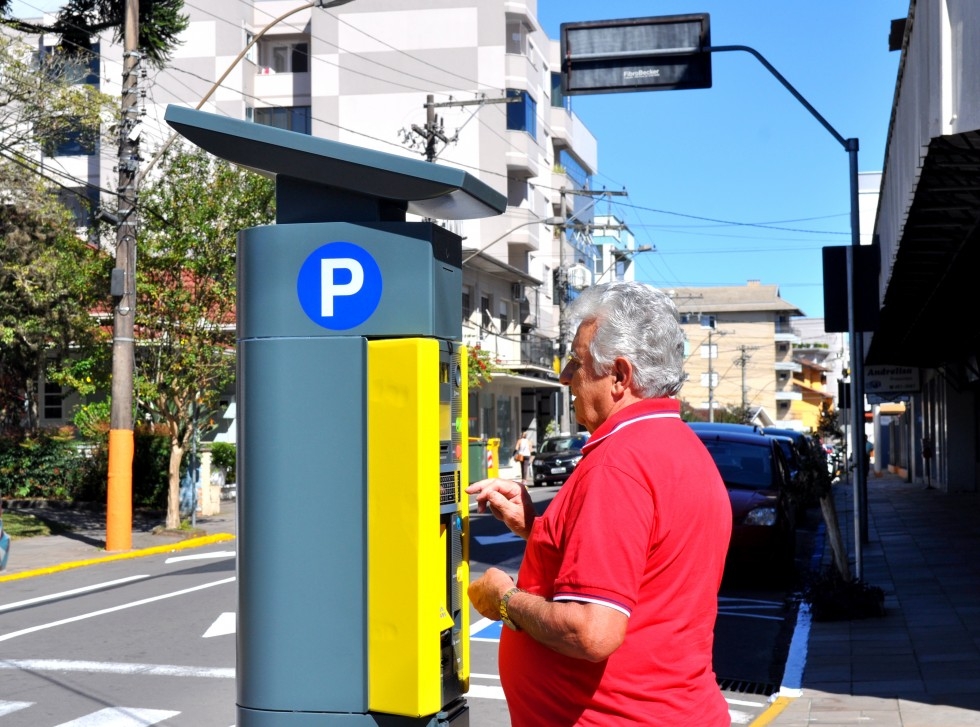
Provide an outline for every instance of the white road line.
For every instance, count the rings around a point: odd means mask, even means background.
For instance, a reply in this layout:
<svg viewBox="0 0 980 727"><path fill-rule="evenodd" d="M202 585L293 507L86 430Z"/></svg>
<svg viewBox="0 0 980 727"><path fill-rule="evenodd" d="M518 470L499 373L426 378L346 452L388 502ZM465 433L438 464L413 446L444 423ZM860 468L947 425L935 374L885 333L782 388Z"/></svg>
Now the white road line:
<svg viewBox="0 0 980 727"><path fill-rule="evenodd" d="M33 705L33 702L0 701L0 716L3 716L24 709Z"/></svg>
<svg viewBox="0 0 980 727"><path fill-rule="evenodd" d="M731 710L730 708L729 712L731 724L736 725L749 724L754 719L754 715L736 710Z"/></svg>
<svg viewBox="0 0 980 727"><path fill-rule="evenodd" d="M215 621L202 636L202 638L208 638L236 633L236 629L237 625L235 612L223 612Z"/></svg>
<svg viewBox="0 0 980 727"><path fill-rule="evenodd" d="M70 596L106 588L125 583L147 578L150 576L146 575L136 575L129 577L83 587L49 595L25 600L4 605L0 605L0 612L38 603L55 600Z"/></svg>
<svg viewBox="0 0 980 727"><path fill-rule="evenodd" d="M471 684L469 690L466 695L469 698L475 698L490 699L505 700L505 698L502 687L497 686L479 685L475 685Z"/></svg>
<svg viewBox="0 0 980 727"><path fill-rule="evenodd" d="M169 718L181 714L177 711L115 707L103 709L81 718L55 726L58 727L145 727L159 723Z"/></svg>
<svg viewBox="0 0 980 727"><path fill-rule="evenodd" d="M40 672L46 671L148 676L183 677L229 679L235 678L235 668L204 667L158 664L104 662L77 660L41 659L0 660L0 669ZM0 711L4 705L9 703L0 702Z"/></svg>
<svg viewBox="0 0 980 727"><path fill-rule="evenodd" d="M205 589L234 582L237 578L232 577L189 588L104 609L48 623L35 626L6 634L0 635L0 641L6 641L23 635L98 616L135 607Z"/></svg>
<svg viewBox="0 0 980 727"><path fill-rule="evenodd" d="M165 560L165 564L170 564L184 561L214 559L236 557L236 551L218 551L220 552L202 553L198 553L186 555L170 557Z"/></svg>
<svg viewBox="0 0 980 727"><path fill-rule="evenodd" d="M789 697L798 697L802 695L802 677L805 669L808 651L808 644L812 618L809 603L802 602L798 611L797 620L791 640L784 669L779 695Z"/></svg>
<svg viewBox="0 0 980 727"><path fill-rule="evenodd" d="M727 703L734 706L759 707L766 707L768 702L752 701L726 698Z"/></svg>
<svg viewBox="0 0 980 727"><path fill-rule="evenodd" d="M472 624L470 630L470 635L477 633L487 627L494 623L494 621L488 618L483 618L478 621Z"/></svg>

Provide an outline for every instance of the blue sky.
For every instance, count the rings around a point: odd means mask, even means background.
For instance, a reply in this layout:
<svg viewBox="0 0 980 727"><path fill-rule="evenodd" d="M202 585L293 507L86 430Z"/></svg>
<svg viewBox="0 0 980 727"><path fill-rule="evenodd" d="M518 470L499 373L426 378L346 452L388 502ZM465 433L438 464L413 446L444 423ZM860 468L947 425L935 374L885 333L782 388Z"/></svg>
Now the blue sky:
<svg viewBox="0 0 980 727"><path fill-rule="evenodd" d="M628 196L600 203L596 211L615 213L627 222L639 243L654 245L658 251L636 255L637 278L661 287L743 285L751 279L779 286L781 296L812 318L823 315L821 247L850 243L849 159L842 145L749 52L712 53L713 86L709 89L573 96L572 109L598 139L599 170L594 187L628 191ZM845 138L859 138L859 171L881 171L900 52L888 52L890 21L907 15L908 0L823 0L818 3L787 0L618 0L606 3L581 0L538 0L538 17L548 37L560 38L560 23L709 12L712 45L742 45L754 48Z"/></svg>
<svg viewBox="0 0 980 727"><path fill-rule="evenodd" d="M639 244L657 248L634 258L638 278L661 287L743 285L751 279L779 286L782 297L813 318L823 316L821 247L850 243L848 154L832 135L751 55L742 51L712 54L713 85L711 89L605 94L572 97L572 108L597 138L600 169L593 186L629 193L598 204L597 213L613 212L629 225ZM748 45L763 55L844 138L858 137L860 171L881 171L900 52L888 52L889 21L906 16L909 0L823 0L818 3L789 0L617 0L601 4L592 0L538 0L538 17L547 35L558 40L562 22L699 13L709 13L712 45ZM16 0L13 15L60 7L64 0Z"/></svg>

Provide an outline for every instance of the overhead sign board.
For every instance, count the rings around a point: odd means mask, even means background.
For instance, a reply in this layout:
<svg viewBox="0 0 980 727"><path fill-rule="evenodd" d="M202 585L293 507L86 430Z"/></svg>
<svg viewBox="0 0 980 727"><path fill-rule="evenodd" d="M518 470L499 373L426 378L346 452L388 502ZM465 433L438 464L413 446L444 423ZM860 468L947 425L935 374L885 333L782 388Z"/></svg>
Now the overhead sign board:
<svg viewBox="0 0 980 727"><path fill-rule="evenodd" d="M565 95L608 93L613 92L710 88L712 84L710 53L703 50L710 46L709 14L695 14L561 24L562 90Z"/></svg>
<svg viewBox="0 0 980 727"><path fill-rule="evenodd" d="M920 391L920 379L918 367L881 365L866 366L864 370L865 382L865 389L867 393L885 397L892 394L912 393Z"/></svg>

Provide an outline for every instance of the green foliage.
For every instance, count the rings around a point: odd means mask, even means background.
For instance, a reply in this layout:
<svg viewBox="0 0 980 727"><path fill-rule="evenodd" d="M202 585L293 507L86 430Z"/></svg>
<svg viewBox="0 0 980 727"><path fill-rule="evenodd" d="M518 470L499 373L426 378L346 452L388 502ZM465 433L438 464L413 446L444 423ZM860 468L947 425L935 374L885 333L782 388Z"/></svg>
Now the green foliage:
<svg viewBox="0 0 980 727"><path fill-rule="evenodd" d="M168 466L170 447L170 436L150 428L138 427L134 434L132 493L133 506L161 510L166 507L168 484ZM107 502L108 464L108 451L106 442L91 448L83 454L83 459L78 462L81 472L79 487L72 499L88 502Z"/></svg>
<svg viewBox="0 0 980 727"><path fill-rule="evenodd" d="M491 381L495 373L505 372L507 370L499 366L499 361L488 351L477 344L468 348L468 361L467 368L469 389L472 391L480 388Z"/></svg>
<svg viewBox="0 0 980 727"><path fill-rule="evenodd" d="M49 524L32 514L24 514L8 511L4 512L3 519L4 531L8 533L12 539L16 539L50 535L52 530Z"/></svg>
<svg viewBox="0 0 980 727"><path fill-rule="evenodd" d="M111 405L109 399L78 406L73 415L73 423L82 438L99 442L101 444L107 444L110 423Z"/></svg>
<svg viewBox="0 0 980 727"><path fill-rule="evenodd" d="M79 452L71 441L50 433L43 433L36 436L22 439L8 438L0 439L0 480L4 497L19 498L71 499L79 488L82 474L78 466L80 457Z"/></svg>
<svg viewBox="0 0 980 727"><path fill-rule="evenodd" d="M236 268L235 263L236 237L239 230L274 222L275 193L272 181L214 158L201 150L178 146L163 157L158 176L144 186L141 195L142 224L137 245L141 252L135 321L139 339L134 385L137 407L168 433L174 462L181 459L195 433L204 434L214 424L222 395L232 383L234 374ZM179 479L176 472L171 474L167 522L174 527L179 523Z"/></svg>
<svg viewBox="0 0 980 727"><path fill-rule="evenodd" d="M209 445L212 456L212 464L214 468L226 471L226 483L234 483L236 480L236 457L237 451L235 445L225 442L214 442Z"/></svg>
<svg viewBox="0 0 980 727"><path fill-rule="evenodd" d="M18 31L34 34L48 34L61 37L60 49L69 54L86 54L91 51L93 42L102 31L113 30L116 42L122 40L125 17L126 0L68 0L50 24L38 24L15 20L7 20L4 24ZM163 67L178 44L178 36L189 26L189 17L182 13L184 0L140 0L138 24L139 36L137 46L146 54L150 64L158 68ZM0 12L6 13L9 9L9 0L0 0Z"/></svg>
<svg viewBox="0 0 980 727"><path fill-rule="evenodd" d="M832 408L831 402L827 401L822 401L820 415L816 433L823 439L840 439L843 435L843 431L840 426L838 416L838 411Z"/></svg>
<svg viewBox="0 0 980 727"><path fill-rule="evenodd" d="M860 619L885 616L884 593L881 588L869 585L858 579L845 580L836 569L829 569L813 578L806 586L803 593L803 599L810 605L813 621L836 621Z"/></svg>

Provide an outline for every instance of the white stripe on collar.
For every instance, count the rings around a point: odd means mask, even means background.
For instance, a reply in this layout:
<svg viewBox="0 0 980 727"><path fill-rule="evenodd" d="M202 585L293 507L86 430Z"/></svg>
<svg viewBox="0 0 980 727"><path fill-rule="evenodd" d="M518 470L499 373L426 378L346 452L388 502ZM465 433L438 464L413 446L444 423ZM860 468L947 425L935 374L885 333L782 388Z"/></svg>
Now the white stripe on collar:
<svg viewBox="0 0 980 727"><path fill-rule="evenodd" d="M602 436L596 439L590 439L582 449L591 449L593 444L597 444L621 430L625 427L638 422L653 419L669 418L680 419L680 414L677 412L659 412L636 417L622 422L616 426L613 430Z"/></svg>

